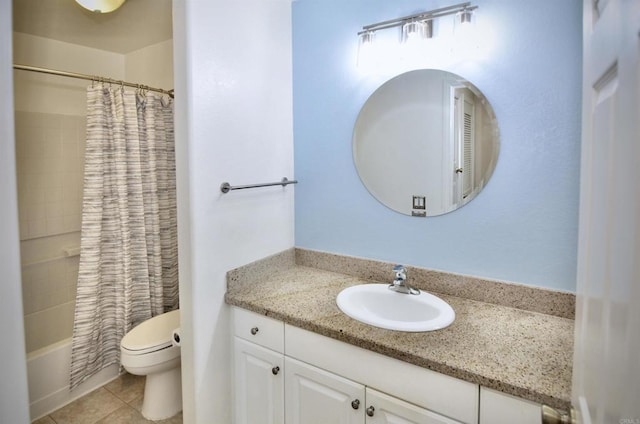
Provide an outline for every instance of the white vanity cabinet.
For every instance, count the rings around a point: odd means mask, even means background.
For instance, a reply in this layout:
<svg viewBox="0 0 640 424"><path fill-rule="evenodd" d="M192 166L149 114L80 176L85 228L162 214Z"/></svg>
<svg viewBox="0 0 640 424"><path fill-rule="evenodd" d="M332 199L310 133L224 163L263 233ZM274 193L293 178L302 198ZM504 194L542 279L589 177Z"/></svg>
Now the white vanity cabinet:
<svg viewBox="0 0 640 424"><path fill-rule="evenodd" d="M284 323L240 309L234 308L234 378L235 385L234 392L235 415L234 423L239 424L284 424Z"/></svg>
<svg viewBox="0 0 640 424"><path fill-rule="evenodd" d="M233 307L234 340L234 384L235 424L436 424L540 424L540 405L467 382L283 323L249 311Z"/></svg>

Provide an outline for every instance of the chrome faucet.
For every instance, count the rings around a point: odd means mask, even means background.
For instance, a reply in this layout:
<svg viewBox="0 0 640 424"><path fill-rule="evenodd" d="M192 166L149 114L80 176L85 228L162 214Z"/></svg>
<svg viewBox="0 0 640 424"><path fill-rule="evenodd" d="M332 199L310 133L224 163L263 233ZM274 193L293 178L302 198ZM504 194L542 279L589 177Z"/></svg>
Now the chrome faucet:
<svg viewBox="0 0 640 424"><path fill-rule="evenodd" d="M399 293L416 295L420 295L420 290L416 289L412 287L406 283L407 276L406 275L406 268L401 265L397 265L392 269L395 273L395 278L392 284L389 285L388 288Z"/></svg>

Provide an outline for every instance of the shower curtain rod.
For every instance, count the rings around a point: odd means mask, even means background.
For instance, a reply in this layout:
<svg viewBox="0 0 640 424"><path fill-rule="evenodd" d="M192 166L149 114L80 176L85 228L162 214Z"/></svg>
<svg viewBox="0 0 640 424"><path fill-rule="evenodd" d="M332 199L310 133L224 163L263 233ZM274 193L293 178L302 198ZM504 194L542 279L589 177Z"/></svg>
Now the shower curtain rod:
<svg viewBox="0 0 640 424"><path fill-rule="evenodd" d="M172 98L174 98L174 90L167 90L151 87L145 85L132 83L124 81L103 77L77 73L56 70L31 66L26 65L14 64L13 69L28 71L61 76L98 82L104 82L119 85L137 88L169 95Z"/></svg>

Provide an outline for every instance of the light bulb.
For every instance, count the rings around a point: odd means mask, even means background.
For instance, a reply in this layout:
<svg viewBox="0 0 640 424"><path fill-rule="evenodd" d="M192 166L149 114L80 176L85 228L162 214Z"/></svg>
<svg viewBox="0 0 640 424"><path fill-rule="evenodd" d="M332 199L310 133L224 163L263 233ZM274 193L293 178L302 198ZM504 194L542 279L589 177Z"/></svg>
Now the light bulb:
<svg viewBox="0 0 640 424"><path fill-rule="evenodd" d="M477 48L477 42L475 23L475 14L472 10L464 9L455 14L454 29L454 52L459 53L466 54L470 53Z"/></svg>
<svg viewBox="0 0 640 424"><path fill-rule="evenodd" d="M357 62L358 67L366 70L371 68L375 66L376 57L375 40L375 33L372 31L367 31L359 35L359 40Z"/></svg>
<svg viewBox="0 0 640 424"><path fill-rule="evenodd" d="M402 30L402 40L404 44L407 44L420 42L426 38L426 27L425 23L421 22L409 22L404 24Z"/></svg>
<svg viewBox="0 0 640 424"><path fill-rule="evenodd" d="M418 68L424 66L428 58L430 43L432 35L432 20L419 22L409 22L403 25L402 34L401 59L405 67L412 68Z"/></svg>

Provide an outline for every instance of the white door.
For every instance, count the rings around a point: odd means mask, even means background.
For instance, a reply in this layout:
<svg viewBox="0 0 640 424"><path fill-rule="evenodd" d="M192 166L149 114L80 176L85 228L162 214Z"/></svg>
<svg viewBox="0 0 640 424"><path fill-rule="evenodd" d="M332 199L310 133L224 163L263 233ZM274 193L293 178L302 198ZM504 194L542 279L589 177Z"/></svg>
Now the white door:
<svg viewBox="0 0 640 424"><path fill-rule="evenodd" d="M582 423L607 424L640 424L640 86L640 0L584 0L583 21L584 42L583 107L580 219L578 258L577 304L572 401Z"/></svg>
<svg viewBox="0 0 640 424"><path fill-rule="evenodd" d="M369 388L366 388L366 424L460 424L460 423L409 403Z"/></svg>
<svg viewBox="0 0 640 424"><path fill-rule="evenodd" d="M285 387L286 395L285 418L287 424L364 424L364 415L365 393L364 386L349 380L304 363L287 357L285 361Z"/></svg>
<svg viewBox="0 0 640 424"><path fill-rule="evenodd" d="M476 130L475 113L475 101L476 97L471 90L465 87L455 88L453 97L454 109L454 147L453 204L459 206L465 205L465 199L471 194L475 184L474 180L475 172L475 134Z"/></svg>
<svg viewBox="0 0 640 424"><path fill-rule="evenodd" d="M235 386L235 424L284 424L284 390L283 355L234 336Z"/></svg>

